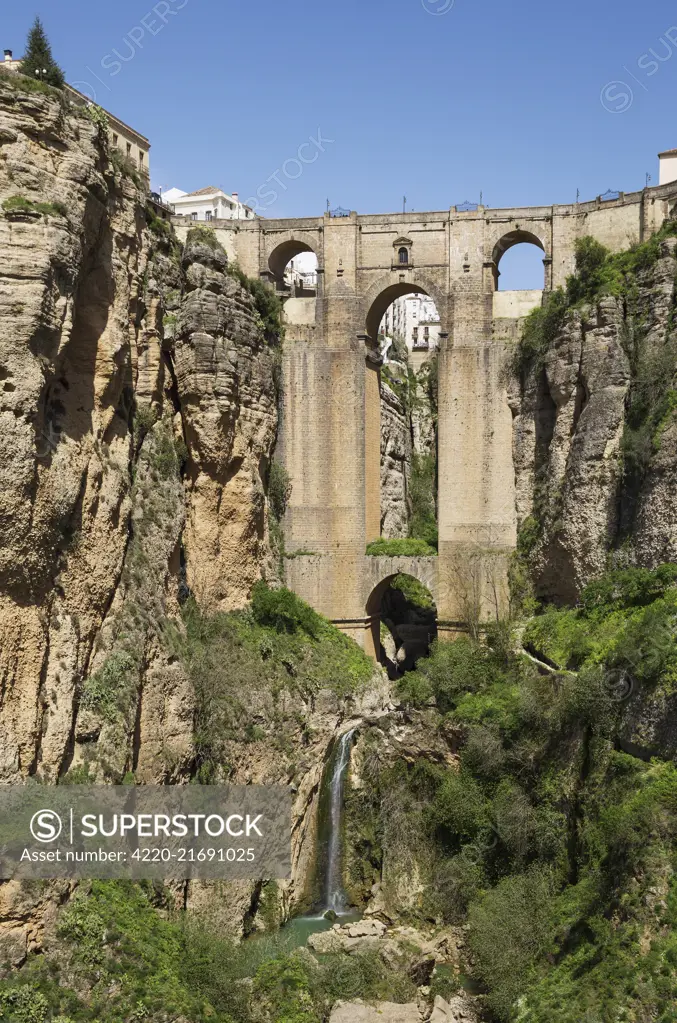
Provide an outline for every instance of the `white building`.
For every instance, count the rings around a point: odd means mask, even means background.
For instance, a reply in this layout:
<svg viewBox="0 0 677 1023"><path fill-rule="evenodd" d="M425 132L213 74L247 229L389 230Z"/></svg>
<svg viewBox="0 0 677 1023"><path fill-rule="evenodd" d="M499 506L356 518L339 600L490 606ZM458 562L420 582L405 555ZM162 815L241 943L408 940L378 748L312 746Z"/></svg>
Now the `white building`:
<svg viewBox="0 0 677 1023"><path fill-rule="evenodd" d="M667 184L677 180L677 149L673 149L659 153L659 185Z"/></svg>
<svg viewBox="0 0 677 1023"><path fill-rule="evenodd" d="M214 186L210 186L190 193L185 192L177 188L172 188L162 194L162 199L173 208L176 215L181 215L196 221L209 221L217 219L254 219L255 215L252 209L239 201L238 194L228 195L221 189Z"/></svg>
<svg viewBox="0 0 677 1023"><path fill-rule="evenodd" d="M284 276L285 285L293 291L308 292L315 291L317 287L317 259L314 253L304 253L292 259L285 269Z"/></svg>
<svg viewBox="0 0 677 1023"><path fill-rule="evenodd" d="M428 351L438 347L441 327L439 315L432 299L428 295L419 294L404 296L395 300L386 311L378 332L384 335L384 347L390 342L397 341L404 343L409 351Z"/></svg>

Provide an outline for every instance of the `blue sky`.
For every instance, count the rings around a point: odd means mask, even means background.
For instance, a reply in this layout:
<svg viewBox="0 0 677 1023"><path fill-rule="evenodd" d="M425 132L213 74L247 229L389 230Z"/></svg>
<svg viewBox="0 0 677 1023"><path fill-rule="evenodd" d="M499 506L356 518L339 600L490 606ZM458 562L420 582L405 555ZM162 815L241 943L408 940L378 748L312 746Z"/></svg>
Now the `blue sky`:
<svg viewBox="0 0 677 1023"><path fill-rule="evenodd" d="M284 4L271 0L124 0L95 6L82 0L41 0L39 7L13 5L2 13L3 44L20 56L31 18L39 12L68 79L150 138L153 185L191 190L213 183L246 198L264 194L260 211L267 216L321 215L328 201L363 213L401 210L403 194L410 210L438 210L481 195L491 207L558 203L590 198L609 189L641 189L648 171L657 181L657 151L677 146L674 100L677 81L677 9L664 0L641 4L627 0L572 0L566 5L526 0L345 0L340 4ZM308 163L298 163L299 149L319 132L326 142L300 150Z"/></svg>

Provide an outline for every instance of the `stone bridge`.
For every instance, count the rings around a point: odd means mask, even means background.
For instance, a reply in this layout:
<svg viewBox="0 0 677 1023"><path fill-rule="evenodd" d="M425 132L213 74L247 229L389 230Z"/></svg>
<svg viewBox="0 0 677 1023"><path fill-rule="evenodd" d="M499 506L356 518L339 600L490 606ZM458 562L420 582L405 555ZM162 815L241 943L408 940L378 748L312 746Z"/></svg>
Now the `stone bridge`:
<svg viewBox="0 0 677 1023"><path fill-rule="evenodd" d="M541 292L498 292L501 257L511 246L527 240L543 250L544 292L562 285L574 268L575 239L590 234L612 250L620 250L655 233L677 199L677 183L580 204L510 209L457 209L435 212L269 220L210 222L221 244L248 275L269 280L285 297L286 333L283 358L283 397L278 455L291 475L293 489L284 527L288 550L314 552L287 560L287 582L299 594L373 653L377 593L394 573L405 570L425 583L435 595L442 632L461 620L468 589L480 588L483 613L488 615L507 600L507 561L516 543L515 481L512 456L512 418L507 399L504 367L507 353L515 340L520 317L543 298ZM378 536L380 524L380 414L377 333L383 313L396 296L422 292L433 298L441 318L438 412L439 557L435 559L384 559L365 556L366 545ZM288 261L303 251L317 254L318 282L315 294L284 291L283 273ZM191 225L183 217L173 219L180 238ZM477 552L483 563L480 581L477 574Z"/></svg>

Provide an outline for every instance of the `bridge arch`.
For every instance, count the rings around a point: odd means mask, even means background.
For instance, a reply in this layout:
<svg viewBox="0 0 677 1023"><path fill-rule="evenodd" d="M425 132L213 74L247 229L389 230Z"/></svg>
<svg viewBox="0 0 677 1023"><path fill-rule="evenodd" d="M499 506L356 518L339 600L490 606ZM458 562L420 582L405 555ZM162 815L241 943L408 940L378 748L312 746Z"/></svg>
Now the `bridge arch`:
<svg viewBox="0 0 677 1023"><path fill-rule="evenodd" d="M499 289L500 265L502 259L508 251L519 245L533 246L541 250L546 261L550 256L548 243L539 234L534 231L517 227L501 235L494 243L490 258L493 271L493 282L495 291ZM550 286L546 280L544 271L543 287Z"/></svg>
<svg viewBox="0 0 677 1023"><path fill-rule="evenodd" d="M438 608L435 593L436 574L433 566L425 563L435 559L399 558L390 560L398 565L398 571L386 574L373 588L367 598L365 608L369 630L367 648L372 655L396 674L400 671L413 668L417 659L426 656L437 633ZM381 634L381 622L386 624L388 643L393 646L388 657Z"/></svg>
<svg viewBox="0 0 677 1023"><path fill-rule="evenodd" d="M295 238L288 238L275 246L271 252L268 259L268 269L276 281L282 281L284 278L285 269L291 260L301 253L313 253L317 258L317 252L307 241Z"/></svg>
<svg viewBox="0 0 677 1023"><path fill-rule="evenodd" d="M445 297L434 283L423 275L417 272L408 271L405 280L393 280L393 274L382 277L372 285L363 299L363 314L366 332L372 342L376 342L380 323L387 309L395 299L411 294L424 294L433 299L443 325L446 308Z"/></svg>

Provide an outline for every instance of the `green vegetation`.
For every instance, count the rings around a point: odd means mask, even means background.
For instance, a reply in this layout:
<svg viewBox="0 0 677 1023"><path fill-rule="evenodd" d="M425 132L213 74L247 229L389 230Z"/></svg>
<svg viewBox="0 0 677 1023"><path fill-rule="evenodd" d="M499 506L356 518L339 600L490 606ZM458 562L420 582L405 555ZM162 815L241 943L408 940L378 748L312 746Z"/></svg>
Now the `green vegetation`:
<svg viewBox="0 0 677 1023"><path fill-rule="evenodd" d="M606 296L622 298L629 302L628 316L631 320L641 321L643 311L636 307L638 279L655 264L660 255L660 245L664 238L677 235L677 221L670 220L665 222L660 230L647 241L620 253L612 253L593 238L585 237L577 240L575 247L576 272L567 279L566 289L558 289L547 295L543 307L533 310L526 319L522 335L513 357L512 370L516 376L539 372L542 368L546 355L562 331L567 318L572 311L593 303Z"/></svg>
<svg viewBox="0 0 677 1023"><path fill-rule="evenodd" d="M426 542L429 546L436 549L438 542L438 530L436 504L437 467L435 454L413 454L412 456L412 465L409 494L411 504L410 537Z"/></svg>
<svg viewBox="0 0 677 1023"><path fill-rule="evenodd" d="M65 217L67 214L67 208L62 202L35 202L19 195L15 195L8 198L3 201L2 206L4 212L9 214L16 213L23 213Z"/></svg>
<svg viewBox="0 0 677 1023"><path fill-rule="evenodd" d="M139 189L145 189L147 185L146 181L131 158L124 154L116 147L111 147L109 155L109 160L114 172L124 178L129 178Z"/></svg>
<svg viewBox="0 0 677 1023"><path fill-rule="evenodd" d="M216 923L208 924L173 909L170 895L159 884L95 881L80 887L58 920L58 947L45 956L33 957L21 971L0 981L0 1021L8 1023L123 1023L184 1018L199 1023L259 1023L262 1019L277 1023L322 1023L328 1019L332 1004L341 997L405 1002L415 998L416 989L403 970L385 964L376 951L329 954L319 963L303 950L286 951L284 937L263 946L258 940L238 946L221 934Z"/></svg>
<svg viewBox="0 0 677 1023"><path fill-rule="evenodd" d="M273 590L261 582L254 587L251 606L243 612L207 614L190 598L183 608L183 630L168 627L168 639L189 673L197 693L196 740L200 781L207 782L228 775L230 743L253 741L252 720L260 711L271 722L269 736L285 754L289 752L289 735L299 726L297 701L308 699L325 687L340 696L357 692L367 684L373 672L373 664L353 642L285 587Z"/></svg>
<svg viewBox="0 0 677 1023"><path fill-rule="evenodd" d="M280 574L282 578L283 570L283 559L290 556L296 557L308 552L298 551L289 556L286 552L284 534L281 523L287 508L292 491L291 477L281 463L273 459L270 466L268 481L269 519L269 533L272 549L278 560Z"/></svg>
<svg viewBox="0 0 677 1023"><path fill-rule="evenodd" d="M568 308L565 294L560 288L545 296L543 306L532 310L526 318L520 340L513 357L512 371L515 376L522 377L529 373L536 373L542 370L546 356L561 333L568 313Z"/></svg>
<svg viewBox="0 0 677 1023"><path fill-rule="evenodd" d="M289 474L281 463L273 459L270 467L268 483L268 495L271 511L279 523L285 513L292 491L292 486Z"/></svg>
<svg viewBox="0 0 677 1023"><path fill-rule="evenodd" d="M282 318L283 303L274 290L260 279L248 277L237 263L230 263L227 270L253 298L260 321L260 325L269 344L280 345L284 336L284 328Z"/></svg>
<svg viewBox="0 0 677 1023"><path fill-rule="evenodd" d="M431 609L435 606L432 596L427 588L415 578L407 574L399 573L390 581L390 587L401 592L409 603L421 609Z"/></svg>
<svg viewBox="0 0 677 1023"><path fill-rule="evenodd" d="M214 229L206 227L204 224L197 224L190 228L187 234L186 241L186 246L193 244L203 244L216 251L221 251L225 256L225 251L216 236Z"/></svg>
<svg viewBox="0 0 677 1023"><path fill-rule="evenodd" d="M618 750L627 707L649 706L653 716L677 693L677 565L665 565L654 571L634 569L613 572L585 588L578 609L550 610L533 620L523 636L527 648L561 670L538 672L533 662L514 653L498 631L492 646L465 639L435 645L430 656L398 682L402 701L413 707L433 707L438 731L460 745L459 771L429 761L383 760L375 733L366 737L360 765L361 789L348 792L346 827L356 860L351 865L351 891L365 893L386 862L386 898L396 897L397 882L415 867L426 887L411 916L469 925L468 938L478 980L483 983L492 1018L513 1023L612 1023L645 1020L675 1023L677 1016L677 770L668 747L664 759L640 759Z"/></svg>
<svg viewBox="0 0 677 1023"><path fill-rule="evenodd" d="M104 109L94 103L89 103L84 108L84 114L93 124L96 127L98 139L106 149L109 143L109 119L107 114Z"/></svg>
<svg viewBox="0 0 677 1023"><path fill-rule="evenodd" d="M576 242L576 272L567 279L566 288L557 290L546 297L543 307L532 311L525 321L520 341L513 354L511 370L524 383L528 377L533 384L543 369L547 355L573 316L590 317L590 306L605 297L616 299L621 323L620 341L628 358L631 374L621 446L623 469L619 536L610 538L611 542L621 541L631 533L640 490L651 461L660 449L663 432L673 420L677 406L677 336L674 329L677 292L672 296L672 308L665 331L658 334L652 326L653 270L661 255L662 242L677 235L677 219L665 220L660 230L645 242L620 253L611 253L593 238L585 237ZM534 514L541 523L548 512L548 499L537 479ZM549 514L554 532L559 520L557 501L562 495L557 493L550 502ZM523 555L518 570L528 569L529 555Z"/></svg>
<svg viewBox="0 0 677 1023"><path fill-rule="evenodd" d="M390 556L394 557L407 556L415 557L428 556L437 556L437 550L423 539L409 538L400 538L394 539L378 538L380 539L367 544L366 553L371 556Z"/></svg>
<svg viewBox="0 0 677 1023"><path fill-rule="evenodd" d="M54 60L49 42L40 18L36 17L27 37L26 49L21 66L21 74L27 78L38 81L58 89L62 89L65 83L63 71Z"/></svg>

